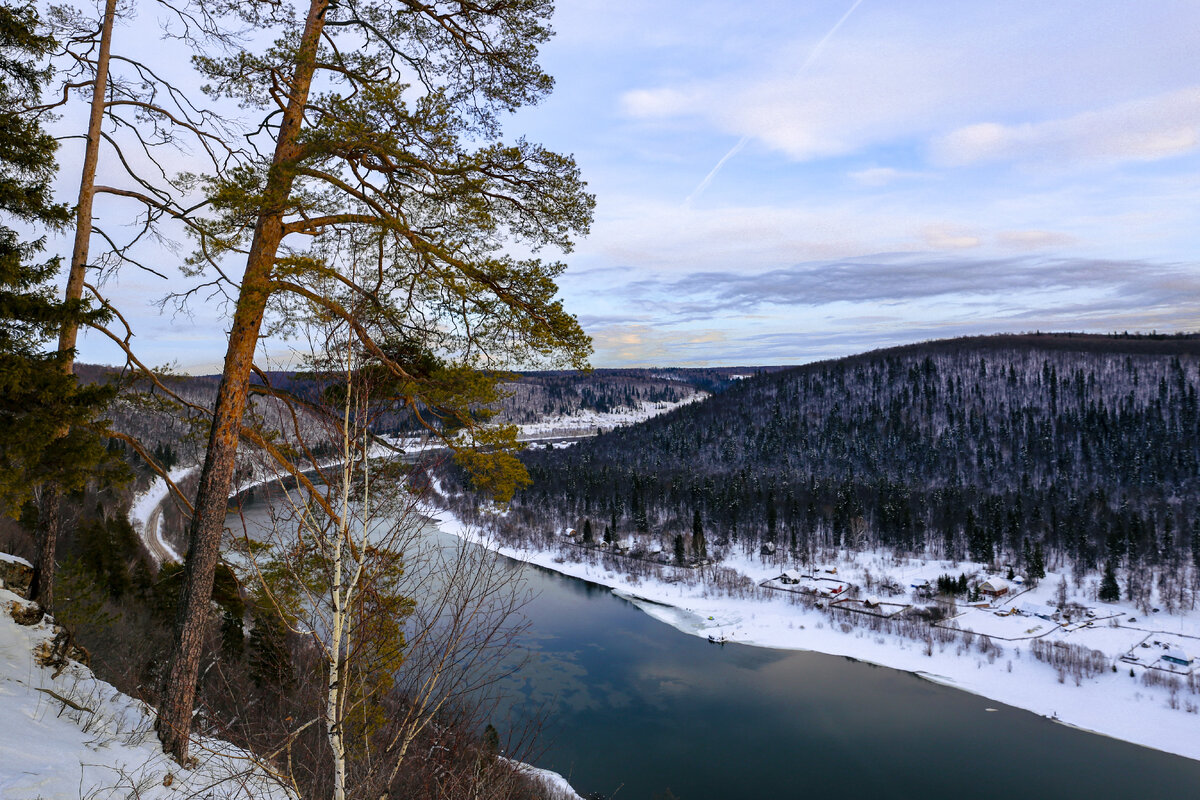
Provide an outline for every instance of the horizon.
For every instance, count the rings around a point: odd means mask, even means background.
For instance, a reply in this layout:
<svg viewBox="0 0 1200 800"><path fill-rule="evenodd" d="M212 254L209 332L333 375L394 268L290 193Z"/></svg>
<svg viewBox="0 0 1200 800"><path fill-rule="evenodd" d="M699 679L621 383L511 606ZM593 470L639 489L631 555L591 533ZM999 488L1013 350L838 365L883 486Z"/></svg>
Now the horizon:
<svg viewBox="0 0 1200 800"><path fill-rule="evenodd" d="M592 366L589 371L598 372L608 371L687 370L790 369L816 364L855 358L896 350L986 339L1083 338L1104 339L1129 342L1140 341L1153 342L1200 339L1200 331L1113 331L1101 333L1081 331L1038 331L1026 331L982 333L922 340L869 348L846 354L800 362L749 363L698 365L657 363L614 366ZM532 375L548 373L576 373L584 371L569 368L557 369L513 369L497 370L518 375ZM207 372L177 372L178 376L194 378L221 378L220 369ZM120 370L120 365L85 362L77 362L77 367ZM294 374L300 370L280 367L265 371L269 374Z"/></svg>

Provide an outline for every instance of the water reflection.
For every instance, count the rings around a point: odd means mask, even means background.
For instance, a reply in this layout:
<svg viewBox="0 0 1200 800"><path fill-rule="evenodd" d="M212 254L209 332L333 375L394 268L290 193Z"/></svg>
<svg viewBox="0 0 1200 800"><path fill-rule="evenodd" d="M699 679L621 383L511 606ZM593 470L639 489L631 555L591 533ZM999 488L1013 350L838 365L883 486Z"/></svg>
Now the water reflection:
<svg viewBox="0 0 1200 800"><path fill-rule="evenodd" d="M514 692L510 707L516 716L541 708L548 711L548 749L538 763L568 775L577 789L625 799L652 798L668 789L682 800L823 794L899 798L1050 796L1128 797L1143 793L1149 780L1157 792L1200 797L1200 763L1067 728L1032 714L924 681L912 675L829 656L730 645L716 646L657 622L608 590L532 568L529 577L539 595L527 609L532 624L531 661L507 687Z"/></svg>

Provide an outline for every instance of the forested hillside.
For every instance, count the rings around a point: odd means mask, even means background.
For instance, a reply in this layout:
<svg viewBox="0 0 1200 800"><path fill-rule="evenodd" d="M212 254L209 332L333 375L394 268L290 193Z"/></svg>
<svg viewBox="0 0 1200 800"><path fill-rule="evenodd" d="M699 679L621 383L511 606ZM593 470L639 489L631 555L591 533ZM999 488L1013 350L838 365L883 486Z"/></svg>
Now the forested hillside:
<svg viewBox="0 0 1200 800"><path fill-rule="evenodd" d="M637 408L641 403L678 402L694 394L697 390L709 392L718 391L731 383L731 374L747 374L747 369L653 369L596 370L586 373L575 371L556 371L519 374L504 387L507 395L503 402L500 419L518 424L533 422L548 416L571 415L584 409L604 413Z"/></svg>
<svg viewBox="0 0 1200 800"><path fill-rule="evenodd" d="M515 518L539 526L591 524L615 537L638 532L660 537L667 548L680 533L693 550L692 531L698 527L710 543L754 549L774 543L781 555L805 563L817 548L844 545L1011 564L1035 574L1048 563L1066 563L1080 572L1098 569L1110 560L1131 569L1130 588L1136 596L1138 569L1200 558L1198 411L1200 337L1123 337L1032 335L949 340L883 351L757 376L713 397L642 424L614 431L566 450L531 453L524 457L535 483L514 500Z"/></svg>
<svg viewBox="0 0 1200 800"><path fill-rule="evenodd" d="M605 413L636 409L643 403L676 403L700 391L715 393L737 382L740 377L754 375L756 368L601 369L585 372L570 370L516 373L501 385L502 398L497 407L497 421L520 424L587 411ZM170 461L198 461L202 452L205 428L187 421L199 415L187 412L144 379L125 381L128 389L106 412L115 429L148 443L151 450L171 450ZM215 398L219 375L159 377L177 395L201 409L210 408ZM267 372L251 381L260 393L266 379L272 388L306 402L318 402L321 383L297 373ZM105 383L122 378L119 369L78 364L79 379L85 383ZM385 415L383 427L375 433L419 432L417 421L402 414ZM259 393L256 397L260 414L269 414L270 406Z"/></svg>

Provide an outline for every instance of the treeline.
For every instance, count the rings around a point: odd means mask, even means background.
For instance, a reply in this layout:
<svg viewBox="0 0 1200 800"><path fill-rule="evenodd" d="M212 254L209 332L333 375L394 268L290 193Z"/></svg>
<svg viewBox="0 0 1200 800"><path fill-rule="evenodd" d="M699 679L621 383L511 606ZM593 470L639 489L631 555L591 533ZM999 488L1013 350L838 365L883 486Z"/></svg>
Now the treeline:
<svg viewBox="0 0 1200 800"><path fill-rule="evenodd" d="M535 422L546 417L574 414L584 410L607 413L638 409L642 403L675 403L688 398L698 392L714 393L725 390L736 381L734 375L754 374L754 368L710 368L694 369L676 368L672 369L604 369L582 372L578 370L530 372L517 375L516 379L503 387L506 395L501 404L500 420L507 422L522 423Z"/></svg>
<svg viewBox="0 0 1200 800"><path fill-rule="evenodd" d="M567 450L534 452L524 456L534 484L515 498L513 505L554 526L593 518L616 534L639 533L669 537L692 532L697 513L710 542L753 549L772 543L781 557L803 562L819 547L886 547L901 553L1012 564L1027 570L1040 547L1048 562L1089 572L1111 561L1135 572L1139 566L1177 568L1193 559L1200 563L1200 524L1193 512L1200 497L1200 405L1200 341L1193 337L1024 336L953 340L819 363L742 381L720 395L633 427L616 430Z"/></svg>

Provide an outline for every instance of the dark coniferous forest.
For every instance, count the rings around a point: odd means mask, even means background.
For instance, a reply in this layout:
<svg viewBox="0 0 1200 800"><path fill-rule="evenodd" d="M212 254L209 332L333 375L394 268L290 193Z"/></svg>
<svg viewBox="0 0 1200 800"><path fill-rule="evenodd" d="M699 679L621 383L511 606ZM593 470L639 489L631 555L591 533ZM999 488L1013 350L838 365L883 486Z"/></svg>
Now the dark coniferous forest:
<svg viewBox="0 0 1200 800"><path fill-rule="evenodd" d="M512 517L546 528L587 523L614 536L641 533L659 537L667 549L681 536L692 547L697 525L709 544L757 551L770 542L781 561L808 562L820 548L844 546L1011 565L1035 573L1046 563L1087 573L1113 563L1128 570L1131 600L1150 591L1139 580L1200 557L1200 522L1195 513L1200 495L1200 405L1200 337L1031 335L947 340L816 363L735 383L708 400L561 450L531 452L524 456L534 484L514 499Z"/></svg>

